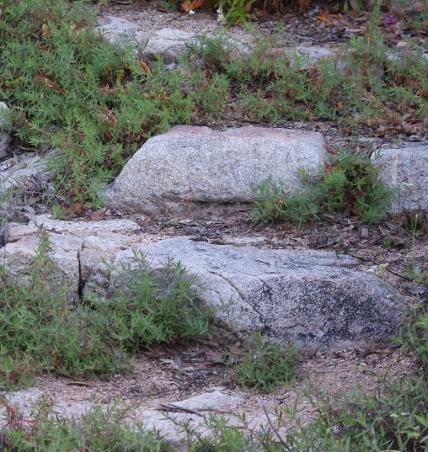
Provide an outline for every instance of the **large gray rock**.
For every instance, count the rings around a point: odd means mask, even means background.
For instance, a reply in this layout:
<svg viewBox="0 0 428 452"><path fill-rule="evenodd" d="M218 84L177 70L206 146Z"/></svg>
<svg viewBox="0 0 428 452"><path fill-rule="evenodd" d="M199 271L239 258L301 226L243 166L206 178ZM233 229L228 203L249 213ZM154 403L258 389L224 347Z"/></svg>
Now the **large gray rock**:
<svg viewBox="0 0 428 452"><path fill-rule="evenodd" d="M383 340L398 331L402 317L406 310L402 300L387 283L374 276L355 269L357 261L353 258L332 252L303 250L276 250L245 247L220 246L187 238L174 238L139 247L145 253L148 264L155 269L161 268L170 257L180 262L187 269L199 296L204 303L220 307L226 303L225 309L218 311L218 317L240 331L261 331L273 340L283 343L291 341L301 346L318 347L330 349L359 346L366 347ZM133 253L129 250L118 254L113 267L118 271L125 262L132 262ZM113 273L107 291L112 291L119 283Z"/></svg>
<svg viewBox="0 0 428 452"><path fill-rule="evenodd" d="M393 204L391 208L391 212L396 213L405 210L428 210L428 143L422 143L395 149L382 149L380 158L375 160L376 164L380 165L382 169L382 177L386 184L395 190L396 194Z"/></svg>
<svg viewBox="0 0 428 452"><path fill-rule="evenodd" d="M323 162L324 156L324 142L321 134L294 130L254 127L231 128L224 131L215 131L207 127L179 126L172 128L169 132L151 139L130 159L116 180L108 196L110 205L118 209L152 213L162 210L176 209L194 202L238 203L252 202L257 199L253 187L270 177L276 180L283 180L287 191L295 191L301 188L299 169L303 168L310 173L316 171Z"/></svg>

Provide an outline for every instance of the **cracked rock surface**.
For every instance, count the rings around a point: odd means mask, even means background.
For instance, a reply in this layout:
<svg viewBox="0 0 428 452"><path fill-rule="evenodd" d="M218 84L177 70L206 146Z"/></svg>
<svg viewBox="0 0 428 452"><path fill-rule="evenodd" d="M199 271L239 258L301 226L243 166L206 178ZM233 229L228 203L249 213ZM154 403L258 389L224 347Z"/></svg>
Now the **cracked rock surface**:
<svg viewBox="0 0 428 452"><path fill-rule="evenodd" d="M128 234L138 231L140 227L134 222L129 220L85 221L76 222L55 220L48 216L44 215L34 218L28 225L10 224L6 233L6 245L0 249L0 265L4 266L7 274L12 278L27 279L32 269L32 263L36 255L39 244L38 226L42 226L48 233L48 237L52 250L50 256L59 270L54 279L65 289L69 302L75 302L79 298L86 280L94 267L102 262L106 266L120 251L128 249L136 239L144 240L140 237Z"/></svg>
<svg viewBox="0 0 428 452"><path fill-rule="evenodd" d="M356 268L357 261L351 257L324 251L298 250L280 250L262 249L250 246L238 247L211 244L183 237L163 240L137 247L145 254L147 263L154 269L161 269L170 257L181 263L186 269L202 302L219 307L218 317L236 330L245 332L261 331L275 341L283 343L291 341L301 346L331 349L359 346L366 347L386 339L397 332L406 309L403 301L387 283ZM125 262L132 262L133 255L132 249L118 253L112 268L119 270ZM109 282L110 288L119 285L113 272ZM88 281L96 286L96 274Z"/></svg>
<svg viewBox="0 0 428 452"><path fill-rule="evenodd" d="M39 243L38 225L43 225L47 231L52 249L51 256L58 268L57 282L65 288L70 302L74 302L94 291L100 296L109 296L120 284L117 273L125 263L132 263L135 250L143 251L148 265L155 270L162 268L171 257L185 267L201 302L218 307L217 317L233 329L242 332L260 331L275 341L282 343L290 341L302 347L332 349L372 346L397 333L406 310L405 303L389 284L375 276L358 269L358 261L352 257L328 251L271 249L245 246L218 245L185 237L163 239L159 236L143 234L138 224L130 220L83 221L73 222L54 220L46 215L33 218L29 225L11 224L7 235L7 243L0 251L0 265L4 265L8 275L24 279L29 276Z"/></svg>

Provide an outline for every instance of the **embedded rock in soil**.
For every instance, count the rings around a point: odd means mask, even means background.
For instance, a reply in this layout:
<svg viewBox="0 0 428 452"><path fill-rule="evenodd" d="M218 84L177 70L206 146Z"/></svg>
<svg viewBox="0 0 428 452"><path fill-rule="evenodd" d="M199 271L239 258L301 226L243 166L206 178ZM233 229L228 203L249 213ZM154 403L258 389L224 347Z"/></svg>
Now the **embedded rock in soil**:
<svg viewBox="0 0 428 452"><path fill-rule="evenodd" d="M209 426L207 426L204 415L210 415L215 414L220 415L226 419L229 425L243 425L238 421L238 417L230 414L235 412L236 408L243 399L232 395L227 394L219 390L215 390L212 392L205 392L181 401L169 403L164 406L166 411L169 411L167 416L165 412L154 410L145 410L140 408L136 413L137 417L143 424L146 430L156 430L171 441L180 441L187 438L182 426L188 423L197 431L202 435L209 433ZM262 420L266 423L266 419Z"/></svg>
<svg viewBox="0 0 428 452"><path fill-rule="evenodd" d="M246 203L256 201L254 187L269 177L284 181L286 191L292 192L302 188L298 169L303 169L310 173L314 173L323 162L325 152L323 137L318 133L284 129L255 127L230 128L223 131L216 131L206 127L179 126L173 128L168 132L150 139L144 145L127 163L107 195L111 206L117 209L151 213L182 209L193 202L238 203Z"/></svg>
<svg viewBox="0 0 428 452"><path fill-rule="evenodd" d="M317 347L332 349L352 347L367 347L384 340L398 331L402 317L406 310L404 302L386 282L354 268L357 262L354 258L332 252L304 250L278 250L243 247L222 246L184 238L173 238L142 246L138 249L145 253L147 262L154 269L160 269L170 257L179 262L187 269L201 300L208 305L220 306L227 305L216 315L236 330L247 332L259 330L273 340L284 344L290 340L300 346ZM114 263L114 269L120 269L124 262L132 262L132 251L125 251L118 254ZM112 290L120 284L113 272L108 291Z"/></svg>
<svg viewBox="0 0 428 452"><path fill-rule="evenodd" d="M137 24L121 18L113 16L104 16L97 30L109 41L120 45L128 43L128 42L141 43L144 37Z"/></svg>
<svg viewBox="0 0 428 452"><path fill-rule="evenodd" d="M14 224L9 224L5 232L5 246L0 249L0 265L4 265L8 278L21 281L25 284L33 268L33 264L40 242L38 227L42 225L48 234L48 239L52 249L50 255L57 269L57 273L53 276L53 284L59 283L64 288L68 302L75 302L80 295L80 290L96 265L102 265L107 271L108 263L113 260L120 251L127 250L138 237L132 234L128 236L114 231L129 232L135 232L140 229L137 224L129 220L83 221L76 222L55 220L47 216L37 216L28 225Z"/></svg>
<svg viewBox="0 0 428 452"><path fill-rule="evenodd" d="M25 284L29 281L31 273L34 269L34 263L40 243L40 239L36 228L29 226L16 225L19 230L19 234L13 231L14 227L13 225L8 228L11 230L7 239L8 241L4 247L0 249L0 265L4 267L7 277L18 284L22 283ZM51 247L51 251L50 255L57 268L57 272L52 277L51 284L64 289L68 301L72 302L76 300L78 295L80 280L79 257L79 253L82 247L82 240L78 237L49 233L49 240Z"/></svg>
<svg viewBox="0 0 428 452"><path fill-rule="evenodd" d="M215 390L211 392L205 392L181 401L173 402L168 405L187 410L203 411L206 410L219 410L234 407L243 400L239 397L229 395L219 390Z"/></svg>
<svg viewBox="0 0 428 452"><path fill-rule="evenodd" d="M267 426L268 421L266 417L256 413L239 410L239 406L243 399L219 390L207 391L178 402L165 403L161 406L147 408L147 402L136 406L135 399L130 405L129 400L122 401L115 400L101 405L86 394L77 396L76 400L72 399L69 394L53 394L48 391L34 387L12 392L0 391L0 397L3 397L9 406L14 408L28 420L32 419L34 414L39 411L40 404L47 399L51 402L51 411L59 419L78 420L95 408L104 412L113 408L126 410L126 417L125 422L129 425L141 424L146 431L156 430L169 441L177 442L180 450L186 438L185 425L189 425L201 435L212 434L212 430L205 418L214 414L222 417L231 426L243 427L242 414L245 413L246 426L257 429ZM6 406L0 406L0 429L6 425ZM271 414L272 419L277 420L275 414Z"/></svg>
<svg viewBox="0 0 428 452"><path fill-rule="evenodd" d="M108 41L124 45L131 42L144 59L148 62L153 62L160 55L168 65L176 62L178 57L187 53L191 44L195 43L203 47L204 43L203 35L214 38L216 37L215 32L207 32L203 33L186 31L179 28L164 28L147 33L138 22L130 21L116 16L106 15L100 19L100 25L98 29ZM307 67L316 63L322 59L327 59L337 58L339 48L301 45L296 47L289 47L281 46L265 50L270 57L287 55L292 61L296 55L303 58L302 67ZM239 37L227 34L222 44L224 48L232 58L248 57L257 45L253 36Z"/></svg>
<svg viewBox="0 0 428 452"><path fill-rule="evenodd" d="M382 149L380 158L374 162L382 168L382 177L386 184L395 190L395 198L391 208L391 213L396 213L405 210L428 210L428 143L421 143L395 149Z"/></svg>
<svg viewBox="0 0 428 452"><path fill-rule="evenodd" d="M0 165L0 195L10 190L18 190L31 189L31 187L40 184L45 184L51 179L52 175L47 168L47 160L45 158L31 154L23 155L3 161Z"/></svg>
<svg viewBox="0 0 428 452"><path fill-rule="evenodd" d="M83 235L93 235L105 233L109 233L130 234L141 230L141 227L134 221L127 219L118 219L94 221L71 221L57 220L49 215L37 215L30 221L30 225L39 226L48 231L64 234Z"/></svg>
<svg viewBox="0 0 428 452"><path fill-rule="evenodd" d="M288 57L293 61L297 58L302 68L306 68L316 64L321 60L328 60L337 59L340 52L340 48L333 48L318 46L298 46L294 48L289 47L281 48L274 48L267 53L271 56L280 56L284 55Z"/></svg>
<svg viewBox="0 0 428 452"><path fill-rule="evenodd" d="M165 28L156 32L147 39L147 43L143 50L143 56L150 61L155 61L158 55L162 56L163 60L168 64L174 63L179 56L187 52L190 44L196 40L196 34L177 29L171 28Z"/></svg>
<svg viewBox="0 0 428 452"><path fill-rule="evenodd" d="M107 16L102 19L102 23L98 29L109 41L123 45L130 42L137 48L145 60L150 61L155 61L158 55L162 57L165 62L169 64L175 62L178 56L187 52L190 44L196 40L196 34L178 29L174 28L166 28L156 31L151 34L147 34L139 28L138 24L124 19L113 16Z"/></svg>

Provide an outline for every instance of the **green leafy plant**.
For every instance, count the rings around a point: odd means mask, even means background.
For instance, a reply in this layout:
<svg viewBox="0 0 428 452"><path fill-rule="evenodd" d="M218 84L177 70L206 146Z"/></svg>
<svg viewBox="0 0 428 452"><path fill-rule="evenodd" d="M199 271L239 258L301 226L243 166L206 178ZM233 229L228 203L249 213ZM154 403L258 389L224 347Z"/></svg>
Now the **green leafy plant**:
<svg viewBox="0 0 428 452"><path fill-rule="evenodd" d="M50 256L50 246L47 233L41 230L39 247L29 275L23 279L6 274L5 269L0 269L0 291L2 295L0 302L0 385L7 388L29 384L33 376L41 372L49 372L62 375L83 376L102 374L106 375L129 369L129 357L150 344L182 340L206 334L209 330L212 310L201 308L197 305L184 271L178 264L170 263L156 274L144 264L143 256L136 256L132 267L124 266L118 273L117 277L121 282L120 288L113 292L108 300L101 300L94 297L87 303L77 303L74 309L70 309L66 293L58 284L58 271Z"/></svg>
<svg viewBox="0 0 428 452"><path fill-rule="evenodd" d="M191 281L186 277L185 270L178 264L171 261L160 271L155 272L150 269L145 262L143 254L136 252L131 262L125 263L115 277L119 288L106 300L95 300L91 304L101 316L105 317L110 334L113 338L117 338L127 350L137 351L147 344L169 342L179 338L183 339L206 335L210 330L210 322L212 318L213 310L199 305L191 288Z"/></svg>
<svg viewBox="0 0 428 452"><path fill-rule="evenodd" d="M237 367L237 379L240 385L253 387L262 391L271 392L279 385L288 385L295 376L295 369L299 359L299 351L293 346L289 344L282 349L279 345L270 343L267 338L258 333L253 336L252 343L248 351L241 359Z"/></svg>
<svg viewBox="0 0 428 452"><path fill-rule="evenodd" d="M183 446L192 451L209 450L221 452L226 451L266 451L303 450L346 452L378 450L424 451L428 444L428 391L426 378L428 369L428 326L426 312L415 316L410 327L403 330L402 343L410 347L418 359L424 374L416 374L412 377L400 378L393 382L381 381L382 388L378 391L365 395L358 393L332 397L318 395L309 399L318 415L316 420L308 424L301 421L295 405L288 406L274 413L265 412L269 425L259 429L254 428L246 417L238 415L232 424L224 417L216 415L204 416L201 420L203 427L199 428L189 422L177 420L174 416L165 415L183 435ZM2 430L2 445L8 450L34 449L51 450L130 450L165 451L176 450L177 446L163 439L155 432L147 431L141 423L130 426L125 419L127 412L116 407L107 410L96 407L80 419L64 419L51 415L50 406L42 402L35 406L31 415L27 419L11 405L4 401L6 412L5 421ZM285 357L277 347L273 353L263 336L258 336L254 350L246 358L246 381L258 382L263 389L266 380L265 375L270 375L269 380L289 382L293 373L288 366L274 377L272 369ZM291 361L295 364L297 359L295 351L290 353Z"/></svg>
<svg viewBox="0 0 428 452"><path fill-rule="evenodd" d="M412 241L415 242L422 235L423 229L424 221L426 221L424 212L415 212L407 212L405 218L405 227L410 233L412 237Z"/></svg>
<svg viewBox="0 0 428 452"><path fill-rule="evenodd" d="M375 223L384 217L392 199L393 193L382 181L380 175L380 169L376 167L370 159L359 155L343 152L334 157L321 168L318 176L314 178L303 172L301 178L304 185L304 191L291 194L287 194L283 184L269 179L254 188L258 198L255 204L255 209L253 213L255 220L260 222L277 221L291 222L300 226L309 221L318 219L321 213L344 214L348 212L359 217L364 223Z"/></svg>
<svg viewBox="0 0 428 452"><path fill-rule="evenodd" d="M111 180L122 167L127 157L152 135L165 130L175 123L189 123L198 113L200 103L206 117L218 116L218 108L222 109L221 100L228 83L217 77L212 84L201 80L196 71L189 83L201 84L199 91L209 94L211 100L215 98L217 102L209 102L203 97L193 100L192 94L179 71L168 72L160 62L151 74L144 64L139 64L128 46L122 47L109 43L93 30L96 11L88 1L68 2L64 0L24 0L19 2L4 0L0 3L3 13L0 18L0 95L13 107L14 133L19 139L36 147L46 145L58 150L51 163L56 175L55 183L67 213L78 212L87 207L97 207L103 204L99 194L103 185Z"/></svg>
<svg viewBox="0 0 428 452"><path fill-rule="evenodd" d="M254 4L256 0L222 0L219 5L225 13L224 15L226 20L229 24L236 24L240 23L247 22L249 15Z"/></svg>

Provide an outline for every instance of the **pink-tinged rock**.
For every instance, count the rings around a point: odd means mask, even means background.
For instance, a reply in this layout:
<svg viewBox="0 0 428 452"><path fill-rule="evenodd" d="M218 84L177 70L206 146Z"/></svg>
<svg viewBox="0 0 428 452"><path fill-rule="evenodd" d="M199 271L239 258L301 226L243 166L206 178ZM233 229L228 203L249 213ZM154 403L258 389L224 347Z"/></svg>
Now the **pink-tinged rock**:
<svg viewBox="0 0 428 452"><path fill-rule="evenodd" d="M273 180L283 180L286 190L293 192L301 189L299 170L303 169L310 173L316 172L324 160L325 151L323 136L318 133L287 129L254 127L230 128L223 131L216 131L206 127L177 126L164 134L151 138L143 146L128 162L116 180L108 195L110 205L116 209L152 213L171 210L177 210L192 203L250 203L256 200L254 187L271 176Z"/></svg>

